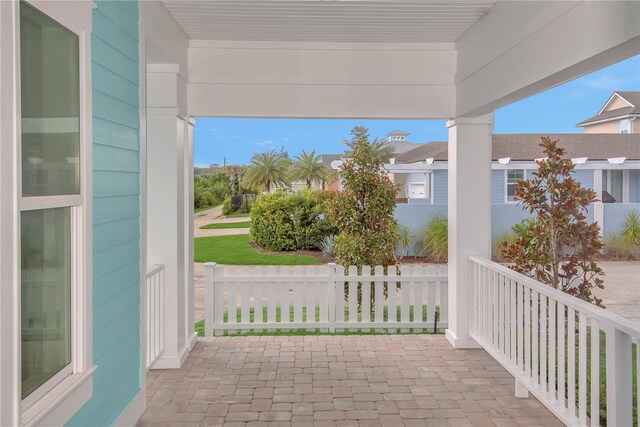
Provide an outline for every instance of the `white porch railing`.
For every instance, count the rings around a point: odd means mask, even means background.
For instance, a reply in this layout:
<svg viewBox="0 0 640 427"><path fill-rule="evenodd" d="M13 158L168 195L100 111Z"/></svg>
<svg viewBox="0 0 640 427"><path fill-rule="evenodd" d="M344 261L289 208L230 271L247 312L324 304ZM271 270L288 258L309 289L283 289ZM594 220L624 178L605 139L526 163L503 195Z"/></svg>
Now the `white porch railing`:
<svg viewBox="0 0 640 427"><path fill-rule="evenodd" d="M153 265L146 275L146 293L147 297L146 306L146 364L147 370L151 368L160 357L164 351L164 303L165 281L165 265Z"/></svg>
<svg viewBox="0 0 640 427"><path fill-rule="evenodd" d="M344 268L340 266L267 266L246 267L224 266L209 263L205 265L205 336L219 335L226 331L233 333L244 330L264 331L306 329L334 332L349 330L377 330L400 329L404 332L448 327L447 304L447 278L446 267L401 266L400 275L392 267L387 275L379 265L372 271L368 266L358 275L356 267L350 267L345 274Z"/></svg>
<svg viewBox="0 0 640 427"><path fill-rule="evenodd" d="M631 426L633 418L633 375L639 383L640 357L636 357L635 375L632 358L639 348L640 329L630 321L516 272L506 267L482 258L470 257L473 309L470 335L516 377L516 395L525 396L528 389L566 425L598 426L606 418L607 426ZM601 400L606 403L606 412L600 404ZM601 377L601 368L606 374Z"/></svg>

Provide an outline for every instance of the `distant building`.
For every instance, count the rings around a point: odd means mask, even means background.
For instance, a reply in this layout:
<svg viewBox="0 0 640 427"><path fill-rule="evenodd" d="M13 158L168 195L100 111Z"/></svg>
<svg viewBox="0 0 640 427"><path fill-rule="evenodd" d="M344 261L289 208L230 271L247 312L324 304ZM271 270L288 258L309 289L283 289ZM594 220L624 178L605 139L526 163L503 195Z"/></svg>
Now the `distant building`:
<svg viewBox="0 0 640 427"><path fill-rule="evenodd" d="M640 91L618 91L613 93L605 104L596 115L577 124L576 126L584 128L584 133L588 134L593 133L610 133L633 134L640 134L640 115Z"/></svg>

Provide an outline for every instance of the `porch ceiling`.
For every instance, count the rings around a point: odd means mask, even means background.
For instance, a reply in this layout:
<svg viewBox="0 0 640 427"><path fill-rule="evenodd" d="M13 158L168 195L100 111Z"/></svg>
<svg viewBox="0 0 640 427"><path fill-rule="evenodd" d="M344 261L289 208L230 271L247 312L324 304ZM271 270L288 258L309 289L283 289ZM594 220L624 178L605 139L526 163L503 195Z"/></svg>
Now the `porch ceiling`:
<svg viewBox="0 0 640 427"><path fill-rule="evenodd" d="M276 1L262 0L161 0L191 39L253 41L340 42L455 42L462 34L487 13L497 0L440 1L436 0L371 0L367 1L353 0L280 0Z"/></svg>

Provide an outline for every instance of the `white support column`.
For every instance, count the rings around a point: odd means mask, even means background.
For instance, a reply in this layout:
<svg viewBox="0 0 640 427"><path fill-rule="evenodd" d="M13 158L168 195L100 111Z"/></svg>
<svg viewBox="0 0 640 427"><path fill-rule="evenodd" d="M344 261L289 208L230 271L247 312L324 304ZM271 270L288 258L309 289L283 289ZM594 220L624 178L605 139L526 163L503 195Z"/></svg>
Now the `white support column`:
<svg viewBox="0 0 640 427"><path fill-rule="evenodd" d="M450 120L447 124L449 130L448 153L448 178L449 278L448 294L449 308L449 327L446 332L446 337L455 348L478 348L479 346L469 335L472 308L470 296L471 284L468 272L468 256L475 255L489 258L491 254L491 147L493 124L493 113L476 118L459 118Z"/></svg>
<svg viewBox="0 0 640 427"><path fill-rule="evenodd" d="M190 313L188 307L193 298L191 275L192 268L189 264L191 243L189 228L193 210L188 192L190 187L189 174L185 169L191 158L188 140L189 136L185 105L186 85L179 73L178 64L148 64L147 69L147 249L148 265L161 264L165 265L164 326L164 353L154 365L154 369L179 368L185 361L191 347L193 324L189 325Z"/></svg>

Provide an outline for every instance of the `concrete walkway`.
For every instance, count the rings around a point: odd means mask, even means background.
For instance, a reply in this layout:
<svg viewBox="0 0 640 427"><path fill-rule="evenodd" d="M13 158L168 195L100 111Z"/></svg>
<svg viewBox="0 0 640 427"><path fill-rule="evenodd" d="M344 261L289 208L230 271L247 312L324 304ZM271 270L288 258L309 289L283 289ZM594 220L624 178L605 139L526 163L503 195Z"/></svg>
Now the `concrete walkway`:
<svg viewBox="0 0 640 427"><path fill-rule="evenodd" d="M605 289L601 290L597 289L595 293L598 297L603 299L603 304L610 310L624 317L633 320L640 328L640 262L598 262L598 265L602 268L605 273L604 282Z"/></svg>
<svg viewBox="0 0 640 427"><path fill-rule="evenodd" d="M250 229L246 228L218 229L203 230L200 227L213 223L232 223L245 222L249 220L248 217L240 218L227 218L222 215L222 205L214 208L199 212L194 215L194 238L203 237L207 237L229 235L248 234Z"/></svg>
<svg viewBox="0 0 640 427"><path fill-rule="evenodd" d="M514 397L514 378L483 350L454 350L443 335L405 335L401 336L338 336L220 337L200 339L180 370L151 370L147 375L147 393L148 407L138 426L178 425L183 426L387 426L561 426L561 422L535 398L519 399Z"/></svg>

